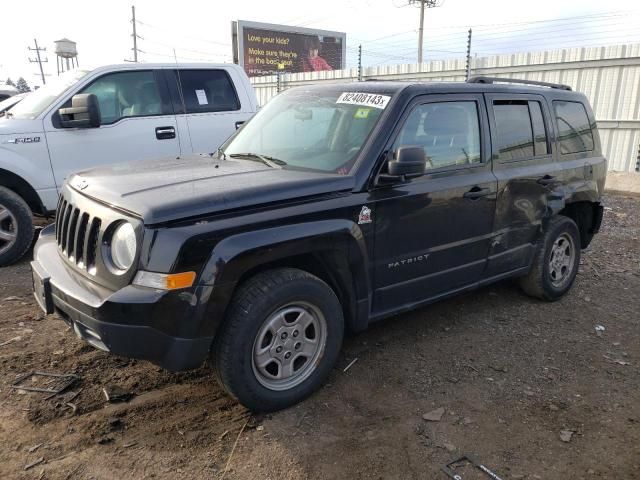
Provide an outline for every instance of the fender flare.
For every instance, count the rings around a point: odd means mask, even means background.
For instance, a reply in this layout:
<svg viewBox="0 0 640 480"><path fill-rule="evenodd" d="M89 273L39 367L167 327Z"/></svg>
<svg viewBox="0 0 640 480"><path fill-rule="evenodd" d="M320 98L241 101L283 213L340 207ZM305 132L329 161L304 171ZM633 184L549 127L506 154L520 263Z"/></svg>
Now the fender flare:
<svg viewBox="0 0 640 480"><path fill-rule="evenodd" d="M349 220L337 219L295 224L252 231L229 236L216 245L200 273L200 280L197 288L198 306L196 314L200 321L200 333L213 336L222 321L235 289L244 274L257 267L270 263L301 255L312 254L324 255L333 254L341 260L347 272L340 270L331 273L341 276L340 281L347 282L352 291L346 293L355 312L349 326L356 331L365 329L368 325L371 297L371 281L369 273L367 248L360 226Z"/></svg>
<svg viewBox="0 0 640 480"><path fill-rule="evenodd" d="M11 190L20 196L28 205L33 213L43 214L47 212L42 201L38 193L29 182L19 175L13 172L0 167L0 186L3 186Z"/></svg>

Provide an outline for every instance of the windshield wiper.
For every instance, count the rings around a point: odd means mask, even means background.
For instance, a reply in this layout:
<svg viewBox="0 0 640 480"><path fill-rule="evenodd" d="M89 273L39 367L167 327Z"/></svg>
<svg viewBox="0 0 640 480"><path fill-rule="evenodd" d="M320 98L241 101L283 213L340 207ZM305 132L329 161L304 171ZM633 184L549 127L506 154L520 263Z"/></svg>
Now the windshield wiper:
<svg viewBox="0 0 640 480"><path fill-rule="evenodd" d="M243 153L229 154L229 157L234 158L241 158L251 160L256 160L261 162L273 168L277 168L279 166L283 166L288 164L285 161L269 156L254 153L248 152L250 153Z"/></svg>

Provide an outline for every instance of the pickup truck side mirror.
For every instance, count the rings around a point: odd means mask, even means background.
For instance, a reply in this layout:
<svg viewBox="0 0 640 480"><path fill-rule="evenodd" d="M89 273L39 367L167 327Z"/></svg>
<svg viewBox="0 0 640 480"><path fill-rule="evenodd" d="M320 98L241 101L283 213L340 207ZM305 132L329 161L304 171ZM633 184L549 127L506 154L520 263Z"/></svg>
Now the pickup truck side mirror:
<svg viewBox="0 0 640 480"><path fill-rule="evenodd" d="M419 146L401 146L394 152L393 159L388 164L388 174L390 177L411 178L419 177L425 173L427 159L423 147Z"/></svg>
<svg viewBox="0 0 640 480"><path fill-rule="evenodd" d="M63 128L95 128L100 127L101 119L99 103L95 94L78 94L73 96L71 102L72 106L68 108L62 108L58 110L60 117L60 123Z"/></svg>

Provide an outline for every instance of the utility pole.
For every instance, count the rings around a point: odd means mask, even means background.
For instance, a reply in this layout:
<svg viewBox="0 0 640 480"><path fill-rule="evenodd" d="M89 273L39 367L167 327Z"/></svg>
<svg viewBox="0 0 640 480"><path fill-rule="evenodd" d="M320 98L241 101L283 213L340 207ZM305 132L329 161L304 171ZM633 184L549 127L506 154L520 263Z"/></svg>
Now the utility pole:
<svg viewBox="0 0 640 480"><path fill-rule="evenodd" d="M472 33L472 29L470 28L468 32L467 52L466 61L466 70L465 81L469 81L471 74L471 51Z"/></svg>
<svg viewBox="0 0 640 480"><path fill-rule="evenodd" d="M425 8L433 8L438 7L442 4L442 0L409 0L409 4L414 4L419 3L420 7L419 37L418 42L418 62L419 64L423 63L423 43L424 21L424 16Z"/></svg>
<svg viewBox="0 0 640 480"><path fill-rule="evenodd" d="M362 45L360 44L358 48L358 81L362 81Z"/></svg>
<svg viewBox="0 0 640 480"><path fill-rule="evenodd" d="M131 9L132 11L132 23L133 31L132 35L133 41L133 62L138 63L138 53L142 51L137 48L137 42L138 38L143 38L137 35L137 29L136 31L137 26L135 14L135 6L132 5Z"/></svg>
<svg viewBox="0 0 640 480"><path fill-rule="evenodd" d="M45 75L43 69L42 63L48 62L48 58L43 60L41 59L40 52L42 51L46 51L46 47L42 48L38 46L37 39L34 39L35 48L27 47L31 51L35 51L37 58L35 59L29 58L29 63L38 63L41 77L43 85L47 84L46 83Z"/></svg>

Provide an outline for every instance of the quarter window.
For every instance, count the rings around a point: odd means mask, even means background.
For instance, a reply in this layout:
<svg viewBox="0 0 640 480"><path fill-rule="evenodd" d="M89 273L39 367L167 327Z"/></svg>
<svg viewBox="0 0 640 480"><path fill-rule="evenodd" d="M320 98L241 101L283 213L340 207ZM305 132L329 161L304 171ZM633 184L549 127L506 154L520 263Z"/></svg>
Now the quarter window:
<svg viewBox="0 0 640 480"><path fill-rule="evenodd" d="M101 117L101 124L110 124L126 117L146 116L162 114L162 103L157 84L152 71L129 71L108 74L101 77L84 89L81 93L95 94L99 102Z"/></svg>
<svg viewBox="0 0 640 480"><path fill-rule="evenodd" d="M594 150L594 142L591 127L584 104L578 102L558 101L553 102L559 132L558 141L561 154L569 154Z"/></svg>
<svg viewBox="0 0 640 480"><path fill-rule="evenodd" d="M480 146L480 133L477 104L473 101L455 101L453 102L438 102L419 105L408 116L395 142L394 150L401 146L423 146L427 158L427 169L432 169L481 163Z"/></svg>
<svg viewBox="0 0 640 480"><path fill-rule="evenodd" d="M548 150L546 130L540 103L536 101L530 101L529 106L534 136L534 151L536 156L545 155L549 153Z"/></svg>
<svg viewBox="0 0 640 480"><path fill-rule="evenodd" d="M240 104L234 88L228 74L224 70L204 69L202 70L180 70L178 79L178 84L181 88L182 92L182 99L186 108L186 113L197 113L227 111L234 111L240 109ZM177 111L183 111L182 107Z"/></svg>

